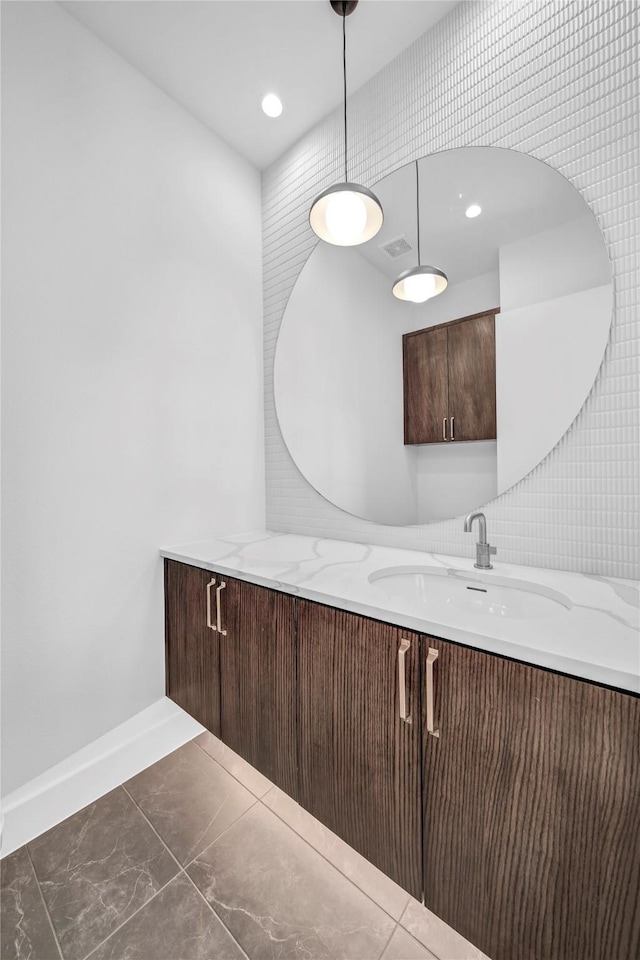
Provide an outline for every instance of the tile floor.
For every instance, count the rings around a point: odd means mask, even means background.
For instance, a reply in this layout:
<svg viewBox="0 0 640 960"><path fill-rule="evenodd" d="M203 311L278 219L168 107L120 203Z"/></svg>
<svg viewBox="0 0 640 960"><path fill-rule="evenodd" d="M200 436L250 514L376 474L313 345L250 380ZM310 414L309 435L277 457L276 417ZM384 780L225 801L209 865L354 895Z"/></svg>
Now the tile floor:
<svg viewBox="0 0 640 960"><path fill-rule="evenodd" d="M1 960L263 960L327 958L347 960L486 960L481 953L345 844L214 737L206 732L2 860L2 889Z"/></svg>

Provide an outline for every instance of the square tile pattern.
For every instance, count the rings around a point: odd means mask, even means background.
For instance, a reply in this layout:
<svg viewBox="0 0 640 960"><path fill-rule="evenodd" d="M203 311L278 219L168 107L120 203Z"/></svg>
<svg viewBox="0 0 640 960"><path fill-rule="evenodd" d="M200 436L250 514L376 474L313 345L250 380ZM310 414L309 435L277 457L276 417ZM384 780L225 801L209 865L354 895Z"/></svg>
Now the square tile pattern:
<svg viewBox="0 0 640 960"><path fill-rule="evenodd" d="M325 958L351 960L486 960L483 954L412 898L213 736L206 732L5 858L1 865L1 960L239 960L276 960Z"/></svg>
<svg viewBox="0 0 640 960"><path fill-rule="evenodd" d="M573 424L551 453L525 479L483 507L499 561L636 579L640 568L637 465L639 456L638 399L640 348L637 209L637 107L640 90L637 58L640 5L636 2L518 0L514 2L460 3L349 97L349 179L375 189L376 182L419 157L463 146L491 146L522 151L553 166L580 191L598 220L609 250L614 286L614 310L609 344L594 386ZM405 527L370 522L345 513L320 495L300 473L282 437L274 403L274 357L282 319L299 272L317 242L307 222L312 198L340 178L344 135L341 106L312 128L262 174L263 222L264 375L267 526L269 530L471 557L474 543L464 532L461 518Z"/></svg>

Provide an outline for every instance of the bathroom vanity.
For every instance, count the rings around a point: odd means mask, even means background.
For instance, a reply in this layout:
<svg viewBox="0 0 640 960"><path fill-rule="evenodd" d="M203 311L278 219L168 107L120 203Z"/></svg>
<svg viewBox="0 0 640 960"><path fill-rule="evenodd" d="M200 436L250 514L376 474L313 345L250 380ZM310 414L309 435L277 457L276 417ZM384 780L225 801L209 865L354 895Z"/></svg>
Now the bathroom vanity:
<svg viewBox="0 0 640 960"><path fill-rule="evenodd" d="M631 960L640 954L640 664L637 585L626 581L499 564L489 571L475 571L470 560L358 544L263 532L165 549L167 694L348 843L494 960Z"/></svg>

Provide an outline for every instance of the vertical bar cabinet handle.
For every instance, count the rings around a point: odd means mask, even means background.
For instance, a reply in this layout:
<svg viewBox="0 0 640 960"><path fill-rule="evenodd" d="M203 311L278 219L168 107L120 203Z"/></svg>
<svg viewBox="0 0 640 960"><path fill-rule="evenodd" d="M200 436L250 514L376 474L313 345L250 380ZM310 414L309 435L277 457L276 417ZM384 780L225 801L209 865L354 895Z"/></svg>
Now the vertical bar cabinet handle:
<svg viewBox="0 0 640 960"><path fill-rule="evenodd" d="M450 439L453 440L455 439L454 428L454 417L450 417Z"/></svg>
<svg viewBox="0 0 640 960"><path fill-rule="evenodd" d="M434 663L438 656L438 650L433 648L429 648L426 663L426 720L427 732L434 737L439 737L440 733L439 729L435 729L434 722Z"/></svg>
<svg viewBox="0 0 640 960"><path fill-rule="evenodd" d="M446 436L447 430L447 417L443 418L443 441L447 441L447 434Z"/></svg>
<svg viewBox="0 0 640 960"><path fill-rule="evenodd" d="M221 635L226 636L227 633L226 629L223 629L221 623L221 603L220 596L221 592L226 586L226 582L222 581L216 589L216 612L217 630Z"/></svg>
<svg viewBox="0 0 640 960"><path fill-rule="evenodd" d="M398 673L399 695L399 709L400 719L406 723L411 724L412 720L411 716L407 714L406 691L405 662L405 656L411 645L410 641L402 638L398 652Z"/></svg>
<svg viewBox="0 0 640 960"><path fill-rule="evenodd" d="M216 584L216 579L212 578L210 582L207 584L206 591L206 595L207 627L216 632L217 628L212 622L211 617L212 613L211 608L211 588Z"/></svg>

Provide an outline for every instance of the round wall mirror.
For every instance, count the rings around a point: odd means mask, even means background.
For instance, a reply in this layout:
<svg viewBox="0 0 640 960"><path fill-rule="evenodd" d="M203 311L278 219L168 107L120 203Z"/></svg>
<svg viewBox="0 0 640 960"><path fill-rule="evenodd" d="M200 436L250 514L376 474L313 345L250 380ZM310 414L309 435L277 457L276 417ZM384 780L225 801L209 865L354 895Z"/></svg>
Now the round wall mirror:
<svg viewBox="0 0 640 960"><path fill-rule="evenodd" d="M527 475L556 445L579 412L595 380L607 344L612 314L612 285L608 252L595 218L579 192L555 169L522 153L500 148L474 147L442 152L403 167L375 185L386 219L377 237L360 247L345 249L318 242L295 283L282 322L275 355L274 384L277 415L284 440L299 470L320 494L343 510L367 520L396 525L421 524L455 517L490 501ZM418 264L416 171L419 175L420 263L437 267L449 280L444 292L420 304L395 299L391 291L398 274Z"/></svg>

